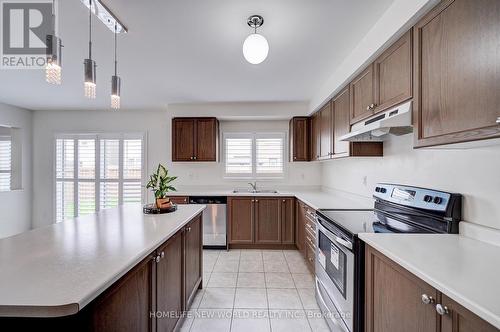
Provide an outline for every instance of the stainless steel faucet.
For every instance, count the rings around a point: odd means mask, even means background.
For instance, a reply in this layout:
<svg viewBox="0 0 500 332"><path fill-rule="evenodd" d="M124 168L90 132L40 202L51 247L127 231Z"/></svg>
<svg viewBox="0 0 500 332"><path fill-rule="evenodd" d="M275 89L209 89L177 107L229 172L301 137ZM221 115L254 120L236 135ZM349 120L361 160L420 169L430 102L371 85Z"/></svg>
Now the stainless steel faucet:
<svg viewBox="0 0 500 332"><path fill-rule="evenodd" d="M257 192L257 181L254 181L254 183L249 182L248 184L251 186L254 192Z"/></svg>

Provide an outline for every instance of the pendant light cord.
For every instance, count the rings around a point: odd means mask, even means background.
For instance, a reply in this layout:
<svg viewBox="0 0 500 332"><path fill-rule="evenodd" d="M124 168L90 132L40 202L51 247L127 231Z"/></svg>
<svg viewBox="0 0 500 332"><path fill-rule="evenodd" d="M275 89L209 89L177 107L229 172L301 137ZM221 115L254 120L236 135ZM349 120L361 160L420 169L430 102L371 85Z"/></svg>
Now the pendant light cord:
<svg viewBox="0 0 500 332"><path fill-rule="evenodd" d="M92 0L89 0L89 59L92 59Z"/></svg>
<svg viewBox="0 0 500 332"><path fill-rule="evenodd" d="M114 62L115 76L117 76L117 24L115 21L115 25L114 42Z"/></svg>

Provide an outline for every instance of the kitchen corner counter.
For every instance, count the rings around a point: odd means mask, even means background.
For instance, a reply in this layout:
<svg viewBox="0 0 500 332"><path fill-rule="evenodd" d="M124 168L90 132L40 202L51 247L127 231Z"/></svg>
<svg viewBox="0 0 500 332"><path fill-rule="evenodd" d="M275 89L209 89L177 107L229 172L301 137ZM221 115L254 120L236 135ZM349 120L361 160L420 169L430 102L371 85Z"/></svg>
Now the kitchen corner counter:
<svg viewBox="0 0 500 332"><path fill-rule="evenodd" d="M500 288L498 283L500 274L500 247L473 239L458 235L430 234L360 234L359 237L366 243L424 281L499 329L500 327Z"/></svg>
<svg viewBox="0 0 500 332"><path fill-rule="evenodd" d="M36 229L11 237L0 240L0 317L54 317L75 314L120 278L205 209L205 205L191 205L179 206L177 212L160 215L144 215L140 203L107 210L91 215Z"/></svg>

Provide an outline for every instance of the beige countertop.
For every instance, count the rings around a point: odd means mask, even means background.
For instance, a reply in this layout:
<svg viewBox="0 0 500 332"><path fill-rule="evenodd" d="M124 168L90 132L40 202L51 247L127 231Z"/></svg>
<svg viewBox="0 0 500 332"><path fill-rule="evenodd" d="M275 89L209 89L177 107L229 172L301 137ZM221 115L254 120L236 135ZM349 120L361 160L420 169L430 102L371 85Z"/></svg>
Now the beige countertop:
<svg viewBox="0 0 500 332"><path fill-rule="evenodd" d="M181 205L176 212L162 215L144 215L140 203L106 210L93 215L86 216L36 229L14 236L0 240L0 317L53 317L75 314L110 286L191 220L205 209L205 205Z"/></svg>

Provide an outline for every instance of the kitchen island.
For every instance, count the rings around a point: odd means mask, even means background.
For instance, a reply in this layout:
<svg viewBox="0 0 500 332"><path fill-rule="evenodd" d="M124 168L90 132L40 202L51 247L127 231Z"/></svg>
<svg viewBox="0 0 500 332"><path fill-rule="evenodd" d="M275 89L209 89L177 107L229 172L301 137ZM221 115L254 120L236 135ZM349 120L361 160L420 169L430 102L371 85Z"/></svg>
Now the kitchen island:
<svg viewBox="0 0 500 332"><path fill-rule="evenodd" d="M172 317L158 322L150 313L157 311L182 311L188 306L196 291L202 284L202 227L201 214L205 205L181 205L176 212L162 215L143 215L141 205L123 206L26 232L0 241L0 324L41 328L41 323L55 329L87 330L152 330L159 324L167 324L170 331L180 320Z"/></svg>

